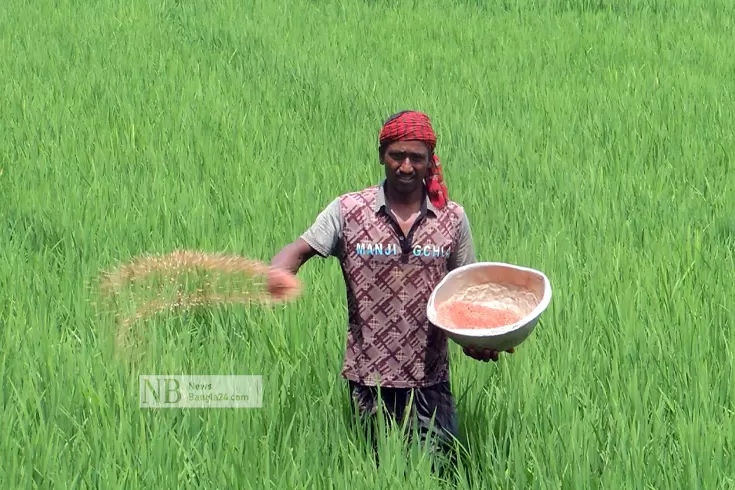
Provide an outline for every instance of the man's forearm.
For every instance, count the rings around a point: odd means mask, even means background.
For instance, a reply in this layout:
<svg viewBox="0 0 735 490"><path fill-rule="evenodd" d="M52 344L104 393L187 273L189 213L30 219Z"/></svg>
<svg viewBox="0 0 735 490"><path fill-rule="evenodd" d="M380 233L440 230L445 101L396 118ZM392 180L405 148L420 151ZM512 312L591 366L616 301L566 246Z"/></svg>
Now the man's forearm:
<svg viewBox="0 0 735 490"><path fill-rule="evenodd" d="M305 263L317 253L311 247L301 239L300 239L283 248L275 255L271 261L271 267L280 268L289 271L295 275Z"/></svg>

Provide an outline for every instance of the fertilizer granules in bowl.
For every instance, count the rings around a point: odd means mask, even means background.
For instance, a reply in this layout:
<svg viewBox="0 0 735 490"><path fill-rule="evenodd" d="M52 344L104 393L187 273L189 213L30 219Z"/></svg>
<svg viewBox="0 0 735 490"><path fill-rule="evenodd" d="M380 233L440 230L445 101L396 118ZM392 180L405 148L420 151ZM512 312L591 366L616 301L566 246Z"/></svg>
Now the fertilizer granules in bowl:
<svg viewBox="0 0 735 490"><path fill-rule="evenodd" d="M508 309L494 308L467 301L449 301L437 307L437 313L441 323L452 328L463 329L483 329L496 328L512 324L520 320L522 316Z"/></svg>

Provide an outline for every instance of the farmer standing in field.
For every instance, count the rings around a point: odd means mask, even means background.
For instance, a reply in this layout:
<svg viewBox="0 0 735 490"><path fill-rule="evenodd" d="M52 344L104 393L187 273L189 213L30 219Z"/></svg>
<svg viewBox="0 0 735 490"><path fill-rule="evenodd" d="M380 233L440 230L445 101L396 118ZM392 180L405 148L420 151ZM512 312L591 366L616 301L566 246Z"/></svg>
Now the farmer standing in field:
<svg viewBox="0 0 735 490"><path fill-rule="evenodd" d="M469 220L462 207L449 199L438 158L434 154L436 138L428 116L419 112L405 111L388 118L379 136L379 161L385 168L385 179L381 184L339 196L324 209L310 228L298 239L285 247L272 259L271 266L296 273L315 254L325 258L332 256L340 260L346 286L349 321L342 375L348 380L352 399L364 421L374 421L377 411L377 388L379 384L384 413L400 424L406 415L413 415L423 441L429 436L430 424L434 415L432 442L446 449L458 433L454 399L449 385L448 338L427 320L426 306L433 289L450 270L476 261ZM464 350L465 354L479 360L498 360L498 352ZM270 292L277 296L283 285L275 277L269 284Z"/></svg>

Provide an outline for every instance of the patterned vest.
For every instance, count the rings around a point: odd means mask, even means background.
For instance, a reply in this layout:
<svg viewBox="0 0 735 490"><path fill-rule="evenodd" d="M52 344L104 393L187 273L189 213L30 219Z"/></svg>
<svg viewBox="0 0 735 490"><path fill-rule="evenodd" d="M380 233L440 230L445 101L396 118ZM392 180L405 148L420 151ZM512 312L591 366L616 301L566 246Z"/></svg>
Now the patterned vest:
<svg viewBox="0 0 735 490"><path fill-rule="evenodd" d="M343 226L343 241L339 256L346 285L349 322L342 375L346 378L362 384L401 388L426 386L449 380L448 341L443 332L428 322L426 315L426 306L433 289L446 274L449 256L456 244L462 208L451 201L435 215L430 210L425 212L406 239L402 240L403 233L392 217L383 209L375 211L376 198L380 189L376 186L357 192L349 193L340 197Z"/></svg>

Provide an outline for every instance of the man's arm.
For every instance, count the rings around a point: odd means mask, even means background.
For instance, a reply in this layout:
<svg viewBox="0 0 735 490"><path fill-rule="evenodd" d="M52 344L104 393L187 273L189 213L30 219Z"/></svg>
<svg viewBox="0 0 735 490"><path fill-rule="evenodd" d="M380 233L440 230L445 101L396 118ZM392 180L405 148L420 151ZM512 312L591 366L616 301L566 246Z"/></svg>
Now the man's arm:
<svg viewBox="0 0 735 490"><path fill-rule="evenodd" d="M271 262L272 267L284 269L296 274L301 267L314 256L318 255L325 258L334 255L342 235L342 222L339 204L339 200L335 199L319 214L312 226L293 242L281 249L273 258Z"/></svg>
<svg viewBox="0 0 735 490"><path fill-rule="evenodd" d="M282 248L273 258L271 262L271 266L289 271L295 275L304 264L317 254L316 250L309 245L303 238L299 237L298 239Z"/></svg>
<svg viewBox="0 0 735 490"><path fill-rule="evenodd" d="M462 266L476 262L475 249L469 220L465 212L463 214L457 240L455 247L449 259L448 269L450 271Z"/></svg>
<svg viewBox="0 0 735 490"><path fill-rule="evenodd" d="M462 266L474 263L477 261L475 253L475 249L468 216L464 212L460 226L456 248L450 257L449 266L450 271ZM474 359L486 362L490 360L497 362L499 359L499 353L488 349L478 350L471 347L469 348L463 348L463 352L470 357ZM514 353L514 349L512 348L506 351L508 353Z"/></svg>

